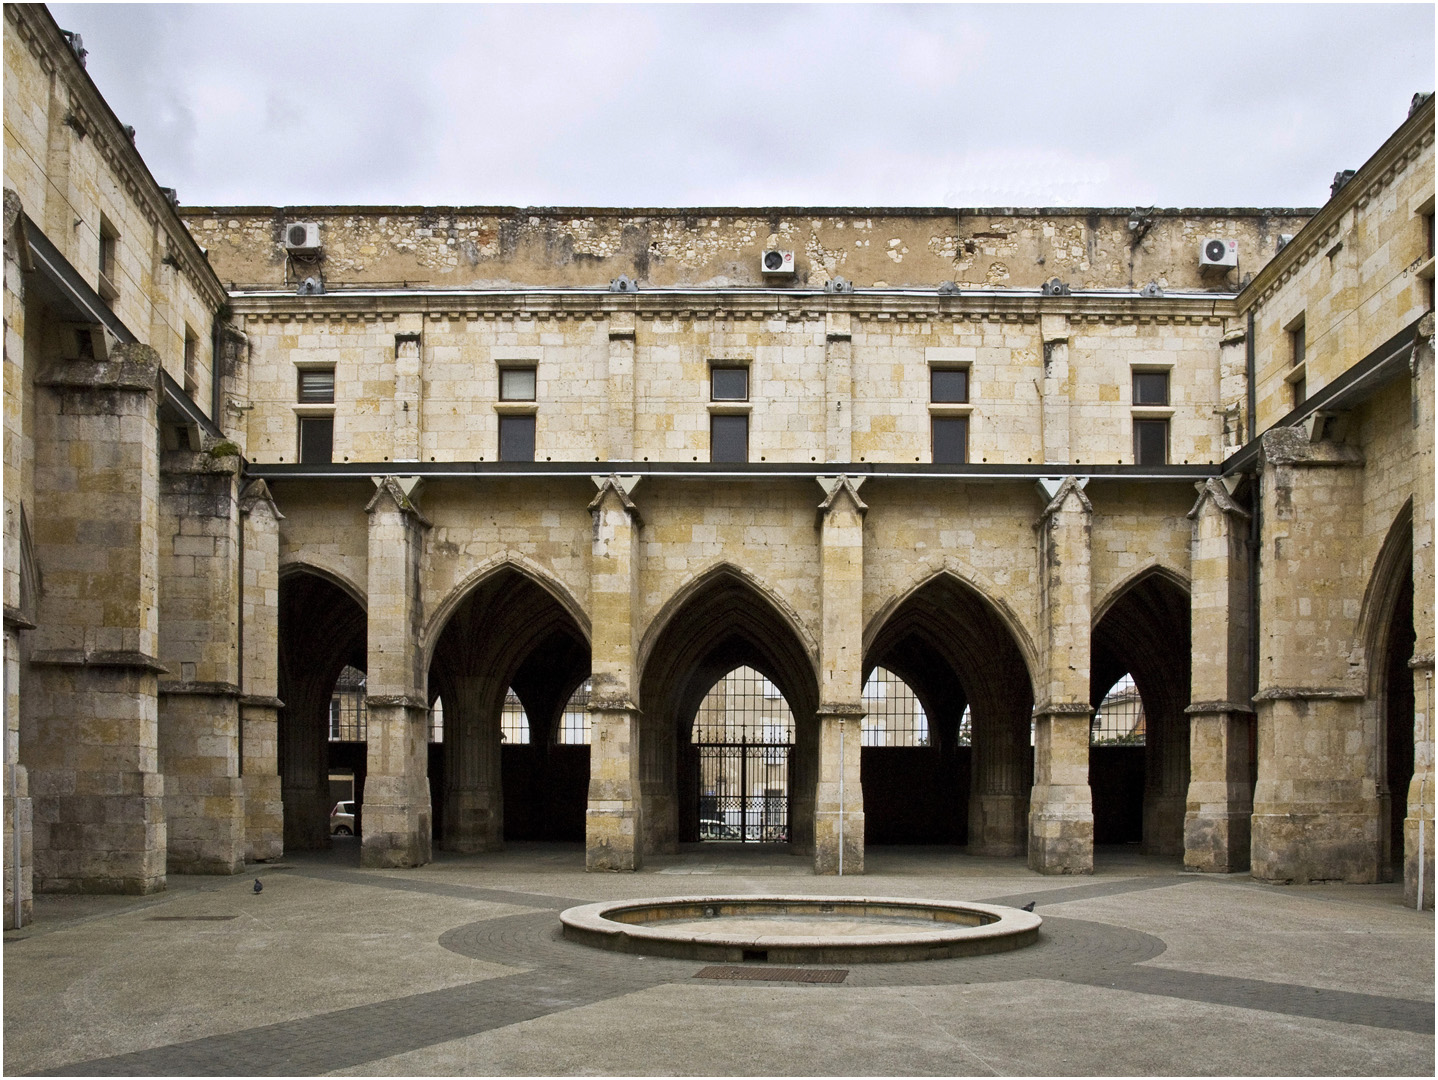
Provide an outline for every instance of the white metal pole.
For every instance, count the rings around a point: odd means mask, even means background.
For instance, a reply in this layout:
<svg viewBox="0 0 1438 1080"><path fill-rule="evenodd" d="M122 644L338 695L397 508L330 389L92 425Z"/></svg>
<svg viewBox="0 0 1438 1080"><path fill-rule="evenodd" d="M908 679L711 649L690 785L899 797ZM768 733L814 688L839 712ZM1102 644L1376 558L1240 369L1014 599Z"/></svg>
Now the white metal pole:
<svg viewBox="0 0 1438 1080"><path fill-rule="evenodd" d="M840 719L840 765L839 788L839 828L838 832L839 842L838 875L843 877L844 849L844 827L845 823L844 802L845 722Z"/></svg>

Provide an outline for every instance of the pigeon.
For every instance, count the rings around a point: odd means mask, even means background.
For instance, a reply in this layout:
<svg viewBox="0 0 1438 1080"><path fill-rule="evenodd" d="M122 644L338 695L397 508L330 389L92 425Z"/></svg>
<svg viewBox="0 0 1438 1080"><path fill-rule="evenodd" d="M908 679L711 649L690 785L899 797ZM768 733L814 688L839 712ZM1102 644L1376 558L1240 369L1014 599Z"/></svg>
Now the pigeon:
<svg viewBox="0 0 1438 1080"><path fill-rule="evenodd" d="M1027 904L1022 906L1021 910L1032 913L1035 909L1036 905L1036 901L1032 901ZM258 880L257 882L257 892L258 890Z"/></svg>
<svg viewBox="0 0 1438 1080"><path fill-rule="evenodd" d="M257 878L254 883L253 889L254 893L258 894L262 891L263 887L261 880Z"/></svg>

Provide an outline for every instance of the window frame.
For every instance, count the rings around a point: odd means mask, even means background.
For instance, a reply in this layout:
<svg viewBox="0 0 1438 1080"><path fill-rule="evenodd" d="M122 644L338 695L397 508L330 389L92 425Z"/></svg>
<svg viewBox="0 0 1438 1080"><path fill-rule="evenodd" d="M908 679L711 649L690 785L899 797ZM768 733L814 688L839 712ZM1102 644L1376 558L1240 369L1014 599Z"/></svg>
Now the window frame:
<svg viewBox="0 0 1438 1080"><path fill-rule="evenodd" d="M296 367L296 403L303 406L322 405L331 405L335 404L336 369L334 364L307 364ZM329 390L327 396L314 396L312 391L308 397L305 385L306 377L317 374L329 374Z"/></svg>
<svg viewBox="0 0 1438 1080"><path fill-rule="evenodd" d="M718 404L742 404L750 401L752 392L752 379L749 365L730 362L711 361L709 374L710 390L710 402ZM729 372L741 372L744 377L744 390L741 396L722 396L718 393L717 376Z"/></svg>
<svg viewBox="0 0 1438 1080"><path fill-rule="evenodd" d="M710 463L747 464L750 460L750 415L748 411L732 410L730 411L714 411L710 413ZM716 456L716 452L720 447L716 434L717 428L724 426L733 426L736 421L743 424L743 441L742 456Z"/></svg>
<svg viewBox="0 0 1438 1080"><path fill-rule="evenodd" d="M961 413L933 413L930 418L930 453L932 464L968 464L971 460L969 445L971 427L969 415ZM962 435L959 448L959 455L957 459L947 456L940 457L940 440L939 433L941 425L962 425Z"/></svg>
<svg viewBox="0 0 1438 1080"><path fill-rule="evenodd" d="M931 364L929 370L930 404L941 405L971 405L972 387L969 365L946 364L948 365ZM937 397L935 382L937 375L961 374L963 378L963 390L962 397Z"/></svg>
<svg viewBox="0 0 1438 1080"><path fill-rule="evenodd" d="M505 403L537 403L537 365L505 364L499 367L498 386L498 401ZM531 383L528 397L507 392L506 383L508 377L528 373Z"/></svg>
<svg viewBox="0 0 1438 1080"><path fill-rule="evenodd" d="M497 433L496 460L503 462L532 462L536 460L537 448L537 413L533 410L500 412L497 419ZM528 431L527 438L528 455L513 453L515 433L527 426ZM506 443L506 429L510 432L509 437L511 441ZM508 444L511 452L505 452ZM521 450L526 448L521 444Z"/></svg>
<svg viewBox="0 0 1438 1080"><path fill-rule="evenodd" d="M297 449L296 460L302 464L321 464L334 462L334 417L333 412L301 414L297 416ZM305 451L306 445L306 427L316 431L321 429L324 425L328 425L328 454L322 458L317 456L307 456Z"/></svg>
<svg viewBox="0 0 1438 1080"><path fill-rule="evenodd" d="M1169 417L1138 414L1134 416L1132 423L1133 429L1133 446L1134 464L1139 465L1166 465L1171 463L1171 426ZM1145 456L1142 452L1143 443L1141 437L1141 431L1160 427L1163 433L1162 459L1157 461L1145 460Z"/></svg>
<svg viewBox="0 0 1438 1080"><path fill-rule="evenodd" d="M118 250L120 235L118 230L106 215L101 213L97 237L98 241L97 262L98 292L104 301L113 302L118 298Z"/></svg>

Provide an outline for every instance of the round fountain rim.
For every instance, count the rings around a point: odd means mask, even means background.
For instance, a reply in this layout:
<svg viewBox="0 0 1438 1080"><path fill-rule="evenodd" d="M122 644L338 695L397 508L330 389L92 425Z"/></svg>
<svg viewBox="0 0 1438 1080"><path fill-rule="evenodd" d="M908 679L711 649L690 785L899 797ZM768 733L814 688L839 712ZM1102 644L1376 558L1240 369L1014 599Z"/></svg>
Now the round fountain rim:
<svg viewBox="0 0 1438 1080"><path fill-rule="evenodd" d="M747 894L671 896L604 901L570 908L560 913L565 938L609 950L686 959L733 961L760 958L772 963L884 962L944 958L1001 952L1033 944L1043 920L1038 915L1015 908L976 902L907 897ZM653 907L748 904L829 904L846 907L875 906L929 910L938 909L990 916L993 921L974 926L956 924L942 932L907 932L888 926L870 936L767 936L723 931L676 930L659 924L623 923L605 917L610 913Z"/></svg>

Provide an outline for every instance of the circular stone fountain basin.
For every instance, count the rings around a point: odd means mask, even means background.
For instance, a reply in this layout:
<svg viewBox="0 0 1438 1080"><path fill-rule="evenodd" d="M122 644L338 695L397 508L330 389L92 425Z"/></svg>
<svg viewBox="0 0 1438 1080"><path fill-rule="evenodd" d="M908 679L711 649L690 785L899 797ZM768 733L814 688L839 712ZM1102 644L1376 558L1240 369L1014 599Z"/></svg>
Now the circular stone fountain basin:
<svg viewBox="0 0 1438 1080"><path fill-rule="evenodd" d="M911 899L814 896L720 896L611 901L570 908L560 914L566 939L610 950L674 958L724 962L823 963L886 962L937 959L997 953L1027 946L1036 940L1042 920L1031 912L995 905Z"/></svg>

